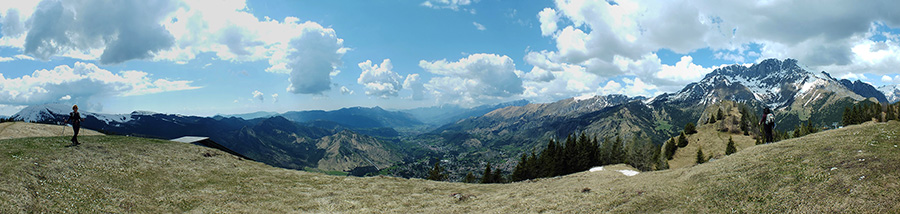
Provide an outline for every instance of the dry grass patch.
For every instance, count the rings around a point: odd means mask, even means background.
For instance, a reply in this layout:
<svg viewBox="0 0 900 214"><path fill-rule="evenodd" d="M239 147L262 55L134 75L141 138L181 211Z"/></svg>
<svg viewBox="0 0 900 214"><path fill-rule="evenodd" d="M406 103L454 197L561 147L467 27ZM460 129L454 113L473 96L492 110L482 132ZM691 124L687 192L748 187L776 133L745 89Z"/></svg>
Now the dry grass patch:
<svg viewBox="0 0 900 214"><path fill-rule="evenodd" d="M0 124L0 139L5 139L29 137L41 137L64 136L72 136L74 131L71 127L65 126L44 124L20 122L5 122ZM102 133L92 130L82 128L79 133L79 136L86 136L103 135Z"/></svg>
<svg viewBox="0 0 900 214"><path fill-rule="evenodd" d="M900 211L896 163L900 162L900 148L895 147L900 136L900 122L868 124L814 134L773 144L750 147L712 162L692 167L641 173L634 176L626 176L614 170L631 168L625 165L607 166L604 171L578 173L566 176L539 179L509 184L466 184L386 177L341 177L277 168L235 157L223 152L203 147L160 140L117 136L85 136L83 146L66 148L67 139L60 137L29 138L0 140L0 213L59 212L133 212L156 213L183 212L275 212L299 213L322 212L365 213L393 212L409 213L623 212L628 213L663 212L748 212L753 213L810 212L814 213L849 212L890 213ZM454 193L470 196L464 200L454 197Z"/></svg>

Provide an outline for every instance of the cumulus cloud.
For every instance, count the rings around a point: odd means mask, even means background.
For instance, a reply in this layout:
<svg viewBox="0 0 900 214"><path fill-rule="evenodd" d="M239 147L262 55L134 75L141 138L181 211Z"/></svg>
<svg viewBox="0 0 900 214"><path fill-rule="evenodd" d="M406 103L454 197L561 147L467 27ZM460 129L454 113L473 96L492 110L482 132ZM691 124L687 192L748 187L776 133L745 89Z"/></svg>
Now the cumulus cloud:
<svg viewBox="0 0 900 214"><path fill-rule="evenodd" d="M411 98L414 100L423 100L425 95L425 90L424 83L421 79L419 74L408 74L403 83L403 87L407 88L411 90L412 90L412 94Z"/></svg>
<svg viewBox="0 0 900 214"><path fill-rule="evenodd" d="M538 68L525 76L536 83L546 79L536 78L549 71L552 75L562 71L560 65L581 67L603 79L633 76L638 78L629 78L634 84L622 82L611 84L606 79L604 86L625 88L645 84L658 90L670 91L686 81L695 81L714 68L693 65L693 59L683 58L674 65L662 65L654 52L666 49L683 55L701 49L711 49L716 58L738 62L758 58L794 58L814 69L846 74L854 70L872 70L880 75L886 75L892 66L898 64L895 36L884 36L888 41L876 43L871 39L873 29L900 26L900 19L889 8L899 7L900 3L868 2L847 2L823 4L804 1L777 1L759 2L737 1L690 2L676 1L662 2L638 0L609 1L593 0L583 1L561 0L555 2L554 7L541 10L537 15L541 25L541 34L554 40L556 49L533 51L526 55L526 61ZM760 52L747 50L749 45L759 46Z"/></svg>
<svg viewBox="0 0 900 214"><path fill-rule="evenodd" d="M340 71L336 68L342 65L341 59L348 49L343 47L343 40L337 37L333 29L328 28L324 28L317 24L313 23L306 23L311 26L302 28L302 32L298 38L291 39L288 48L287 56L280 60L287 62L285 68L290 70L290 84L286 91L296 94L321 94L325 91L330 90L331 80L331 74Z"/></svg>
<svg viewBox="0 0 900 214"><path fill-rule="evenodd" d="M174 45L174 37L160 24L166 17L177 9L177 2L171 1L129 1L116 4L110 4L101 0L86 0L84 1L42 1L39 5L29 21L30 26L25 39L24 52L41 59L46 60L55 55L69 51L82 52L91 52L95 50L100 50L99 62L106 64L113 63L119 63L133 59L145 59L162 50L168 49Z"/></svg>
<svg viewBox="0 0 900 214"><path fill-rule="evenodd" d="M651 96L659 94L656 86L648 84L638 77L630 79L626 78L621 79L623 84L610 80L599 90L603 94L622 94L630 96Z"/></svg>
<svg viewBox="0 0 900 214"><path fill-rule="evenodd" d="M541 32L543 36L549 36L556 32L558 27L559 16L555 10L551 8L544 8L538 15L539 19Z"/></svg>
<svg viewBox="0 0 900 214"><path fill-rule="evenodd" d="M362 71L357 81L360 84L364 86L366 95L379 97L382 98L394 97L398 96L398 92L403 88L402 77L398 74L392 71L393 67L391 63L390 59L384 59L380 65L374 64L369 60L358 64L358 66Z"/></svg>
<svg viewBox="0 0 900 214"><path fill-rule="evenodd" d="M25 31L24 23L21 20L21 16L19 10L15 8L9 8L6 13L1 16L0 23L0 33L4 36L17 37L24 33Z"/></svg>
<svg viewBox="0 0 900 214"><path fill-rule="evenodd" d="M116 96L133 96L183 90L193 90L201 87L191 85L192 81L180 80L152 79L150 74L140 71L123 71L115 73L100 68L93 64L88 63L76 62L73 67L66 65L61 65L49 70L37 70L30 75L14 78L7 78L0 74L0 103L4 103L16 105L28 105L39 104L61 100L68 100L84 102L97 98Z"/></svg>
<svg viewBox="0 0 900 214"><path fill-rule="evenodd" d="M278 101L278 97L280 96L276 93L274 93L271 95L273 102L273 103L277 103Z"/></svg>
<svg viewBox="0 0 900 214"><path fill-rule="evenodd" d="M881 81L885 83L888 83L893 82L894 79L892 77L885 75L884 75L881 77Z"/></svg>
<svg viewBox="0 0 900 214"><path fill-rule="evenodd" d="M513 60L507 56L480 53L470 55L455 62L449 62L445 60L439 60L431 62L423 60L418 65L429 72L440 76L433 78L424 86L435 95L439 102L466 105L472 105L481 104L485 102L494 101L524 93L522 81L518 75L522 72L516 70Z"/></svg>
<svg viewBox="0 0 900 214"><path fill-rule="evenodd" d="M259 100L261 102L263 102L265 97L263 93L257 90L256 90L252 92L252 94L253 98Z"/></svg>
<svg viewBox="0 0 900 214"><path fill-rule="evenodd" d="M256 61L267 60L270 66L265 71L290 74L288 92L303 94L319 94L330 89L331 76L338 74L342 55L347 51L333 29L324 27L314 22L302 22L294 17L286 17L282 20L274 20L268 17L259 18L250 11L244 0L197 1L170 0L125 2L118 4L110 4L102 0L64 1L46 1L25 4L21 1L0 5L0 22L3 26L0 46L16 48L34 57L45 60L58 56L87 60L96 60L103 64L113 64L136 59L151 59L157 61L170 61L183 64L203 53L215 53L215 59L230 61Z"/></svg>

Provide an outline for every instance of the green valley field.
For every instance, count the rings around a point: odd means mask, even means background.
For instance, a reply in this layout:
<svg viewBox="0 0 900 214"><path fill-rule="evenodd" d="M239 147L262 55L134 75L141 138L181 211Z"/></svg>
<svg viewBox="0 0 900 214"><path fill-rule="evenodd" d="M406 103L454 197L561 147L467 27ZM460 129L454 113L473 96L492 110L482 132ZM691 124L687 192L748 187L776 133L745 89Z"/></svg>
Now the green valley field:
<svg viewBox="0 0 900 214"><path fill-rule="evenodd" d="M162 140L120 136L81 136L82 146L65 147L69 142L67 137L31 137L0 140L0 213L125 212L156 213L183 212L205 213L218 212L336 212L359 213L382 212L420 213L623 212L719 213L728 212L777 213L789 212L832 213L838 212L900 213L900 147L900 123L894 121L887 123L870 123L817 133L776 143L743 148L737 153L700 165L627 176L614 170L631 168L624 165L606 166L607 170L507 184L467 184L387 177L355 177L335 176L278 168L236 157L214 149Z"/></svg>

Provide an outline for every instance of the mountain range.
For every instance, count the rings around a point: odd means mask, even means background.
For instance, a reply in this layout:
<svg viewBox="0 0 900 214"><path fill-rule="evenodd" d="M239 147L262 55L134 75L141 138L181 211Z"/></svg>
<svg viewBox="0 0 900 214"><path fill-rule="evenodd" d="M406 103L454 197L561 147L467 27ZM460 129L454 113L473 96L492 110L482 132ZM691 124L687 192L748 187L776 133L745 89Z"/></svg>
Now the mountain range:
<svg viewBox="0 0 900 214"><path fill-rule="evenodd" d="M189 116L137 111L127 114L105 114L82 112L85 127L108 133L170 139L187 135L205 136L248 157L275 166L298 169L311 168L333 171L376 171L391 167L399 171L424 171L434 158L449 162L447 168L458 169L450 177L459 177L482 166L486 162L493 162L508 173L522 152L539 151L551 139L562 139L571 134L581 131L600 138L620 138L628 140L637 137L659 143L679 132L686 123L700 124L708 119L720 102L726 100L745 105L758 114L766 107L775 109L779 129L787 130L807 121L817 125L825 125L840 121L844 107L865 99L881 102L896 102L900 93L897 86L874 87L864 82L837 79L825 72L814 73L805 69L794 59L768 59L752 65L732 65L716 69L697 82L689 84L679 91L648 98L613 95L571 98L549 103L531 104L524 100L467 108L452 105L392 111L379 108L353 107L330 111L294 111L282 113L264 112L236 115L219 115L212 117ZM56 123L65 119L70 111L69 106L58 104L29 106L10 118L19 120ZM406 177L417 177L416 173L405 173Z"/></svg>

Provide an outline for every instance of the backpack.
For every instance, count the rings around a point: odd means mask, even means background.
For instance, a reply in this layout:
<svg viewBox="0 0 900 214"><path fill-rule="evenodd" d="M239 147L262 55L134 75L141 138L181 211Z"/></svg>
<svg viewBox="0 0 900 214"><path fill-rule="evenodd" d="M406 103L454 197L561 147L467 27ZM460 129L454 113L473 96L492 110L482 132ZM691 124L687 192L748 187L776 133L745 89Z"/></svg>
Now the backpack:
<svg viewBox="0 0 900 214"><path fill-rule="evenodd" d="M766 125L770 125L774 126L775 120L774 115L771 113L770 113L766 115L765 123Z"/></svg>

